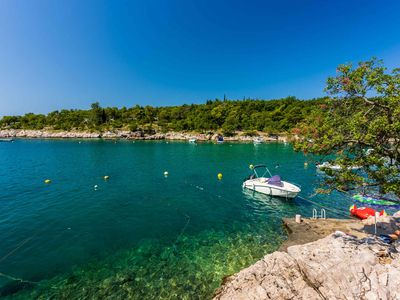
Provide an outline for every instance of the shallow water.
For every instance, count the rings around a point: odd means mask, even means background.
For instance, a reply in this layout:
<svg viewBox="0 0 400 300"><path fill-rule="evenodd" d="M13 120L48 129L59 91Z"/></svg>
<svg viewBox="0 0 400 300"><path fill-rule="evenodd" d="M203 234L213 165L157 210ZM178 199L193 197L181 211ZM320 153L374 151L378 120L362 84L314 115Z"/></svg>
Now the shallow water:
<svg viewBox="0 0 400 300"><path fill-rule="evenodd" d="M160 142L49 140L18 140L12 143L0 143L0 272L5 275L39 283L23 290L28 284L18 283L0 275L0 295L25 298L38 297L73 298L114 296L118 298L210 298L224 276L234 273L276 249L285 237L280 218L298 213L311 216L313 206L299 197L293 200L273 199L242 191L241 183L249 173L249 164L266 163L285 180L302 185L301 197L312 196L320 178L311 162L306 169L303 163L310 158L294 152L290 145L273 143L254 146L253 144L222 144L200 143L196 145L180 142ZM340 209L346 215L352 200L341 195L312 197L312 201ZM219 172L223 174L222 181L216 180ZM45 184L44 179L52 179L51 184ZM168 178L163 176L164 170L169 172ZM103 180L104 175L111 176L108 181ZM328 217L338 217L327 211Z"/></svg>

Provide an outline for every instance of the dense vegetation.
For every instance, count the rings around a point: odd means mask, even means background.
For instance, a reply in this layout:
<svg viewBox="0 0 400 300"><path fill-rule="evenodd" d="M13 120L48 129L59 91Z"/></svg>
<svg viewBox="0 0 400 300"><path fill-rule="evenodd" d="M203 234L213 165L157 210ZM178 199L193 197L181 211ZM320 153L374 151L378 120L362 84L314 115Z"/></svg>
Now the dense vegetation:
<svg viewBox="0 0 400 300"><path fill-rule="evenodd" d="M249 99L240 101L222 100L207 101L206 104L198 104L164 107L141 106L137 105L130 108L123 107L119 109L115 107L102 108L99 103L93 103L90 110L64 110L52 112L46 115L29 113L22 116L5 116L0 121L0 128L27 129L81 130L104 130L121 129L151 131L155 130L162 131L195 131L200 132L220 130L227 135L231 134L235 131L246 131L250 132L255 130L273 133L277 133L290 131L319 105L326 101L325 97L306 101L299 100L294 97L288 97L280 100L253 100Z"/></svg>
<svg viewBox="0 0 400 300"><path fill-rule="evenodd" d="M340 65L337 69L337 75L328 79L326 91L332 96L320 111L314 110L296 132L303 138L296 145L297 149L317 154L335 154L335 159L333 163L341 166L342 170L331 174L326 179L328 190L333 189L346 190L359 187L368 188L379 188L382 193L391 193L400 196L400 68L389 71L385 68L382 61L373 59L354 66L350 64Z"/></svg>

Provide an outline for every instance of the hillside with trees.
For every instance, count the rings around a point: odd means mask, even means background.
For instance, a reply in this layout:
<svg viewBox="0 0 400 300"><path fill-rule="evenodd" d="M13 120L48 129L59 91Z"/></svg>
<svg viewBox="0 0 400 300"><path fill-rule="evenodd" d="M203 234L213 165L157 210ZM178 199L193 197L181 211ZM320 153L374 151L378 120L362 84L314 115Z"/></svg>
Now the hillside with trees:
<svg viewBox="0 0 400 300"><path fill-rule="evenodd" d="M327 98L321 98L309 100L300 100L294 97L288 97L283 99L273 100L210 100L203 104L196 104L176 106L157 107L137 105L129 108L108 107L104 108L97 102L91 105L91 109L85 110L62 110L52 112L46 115L29 113L22 116L4 116L0 121L0 126L3 130L7 128L18 129L31 129L74 130L103 131L117 129L124 129L134 131L141 130L145 132L188 131L202 132L219 130L226 135L230 135L237 131L245 131L249 133L253 131L262 131L270 133L277 133L288 132L301 122L315 110L326 102Z"/></svg>

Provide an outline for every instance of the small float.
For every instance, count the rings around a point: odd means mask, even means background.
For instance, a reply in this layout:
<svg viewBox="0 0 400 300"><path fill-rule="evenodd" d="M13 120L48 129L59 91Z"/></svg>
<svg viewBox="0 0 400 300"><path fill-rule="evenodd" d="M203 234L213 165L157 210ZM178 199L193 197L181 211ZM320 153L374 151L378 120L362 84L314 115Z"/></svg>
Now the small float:
<svg viewBox="0 0 400 300"><path fill-rule="evenodd" d="M355 205L354 205L350 207L350 213L355 216L361 219L367 219L371 216L375 216L376 211L372 208L368 207L358 207ZM382 216L386 215L386 213L383 209L380 213L379 211L379 215Z"/></svg>

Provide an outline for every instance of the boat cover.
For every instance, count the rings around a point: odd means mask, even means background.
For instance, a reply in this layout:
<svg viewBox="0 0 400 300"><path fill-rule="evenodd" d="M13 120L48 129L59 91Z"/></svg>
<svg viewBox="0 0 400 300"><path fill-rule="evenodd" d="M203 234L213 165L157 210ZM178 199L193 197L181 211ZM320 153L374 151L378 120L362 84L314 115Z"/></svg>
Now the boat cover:
<svg viewBox="0 0 400 300"><path fill-rule="evenodd" d="M280 176L279 175L276 175L272 176L272 177L268 179L267 183L271 185L280 186L278 187L283 187L284 184L283 183L281 180Z"/></svg>

